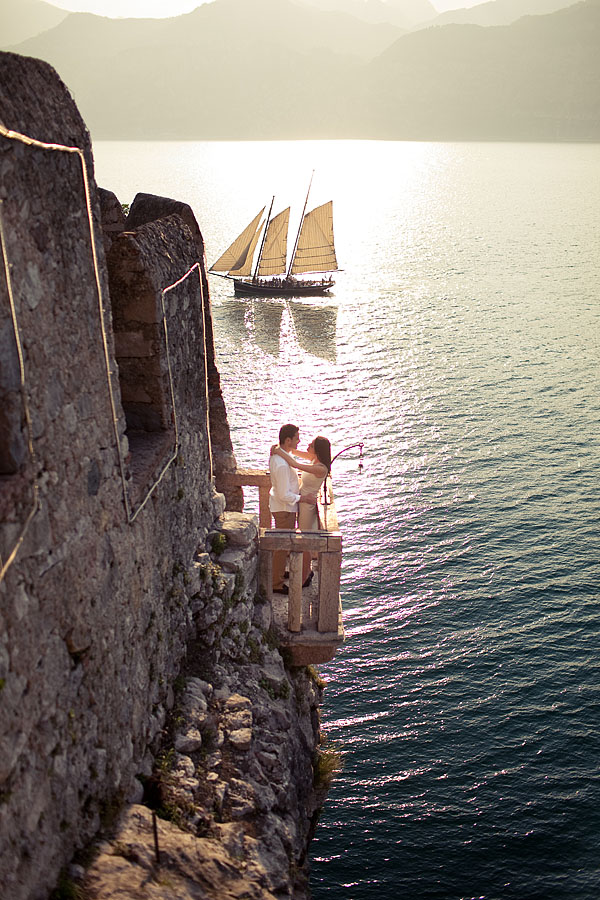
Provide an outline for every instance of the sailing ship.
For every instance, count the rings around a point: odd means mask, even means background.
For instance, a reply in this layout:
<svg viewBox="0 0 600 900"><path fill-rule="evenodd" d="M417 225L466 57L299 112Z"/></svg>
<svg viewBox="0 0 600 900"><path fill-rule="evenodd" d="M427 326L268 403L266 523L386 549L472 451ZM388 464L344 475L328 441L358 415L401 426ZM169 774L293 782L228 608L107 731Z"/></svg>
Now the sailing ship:
<svg viewBox="0 0 600 900"><path fill-rule="evenodd" d="M331 274L338 270L334 241L332 200L306 213L310 183L293 250L288 263L287 248L290 207L271 218L274 197L267 216L263 221L264 207L211 267L208 272L233 279L235 295L290 296L318 295L327 293L335 284ZM260 240L260 248L255 262L254 257Z"/></svg>

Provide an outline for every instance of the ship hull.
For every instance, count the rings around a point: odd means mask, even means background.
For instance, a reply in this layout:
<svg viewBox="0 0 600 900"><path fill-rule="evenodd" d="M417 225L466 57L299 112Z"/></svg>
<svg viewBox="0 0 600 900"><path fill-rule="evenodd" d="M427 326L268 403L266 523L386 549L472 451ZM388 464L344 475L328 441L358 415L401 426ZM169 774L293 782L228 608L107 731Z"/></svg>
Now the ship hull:
<svg viewBox="0 0 600 900"><path fill-rule="evenodd" d="M234 279L234 291L236 296L266 296L270 297L293 296L315 296L328 294L335 282L331 279L316 281L283 278L264 282L256 280Z"/></svg>

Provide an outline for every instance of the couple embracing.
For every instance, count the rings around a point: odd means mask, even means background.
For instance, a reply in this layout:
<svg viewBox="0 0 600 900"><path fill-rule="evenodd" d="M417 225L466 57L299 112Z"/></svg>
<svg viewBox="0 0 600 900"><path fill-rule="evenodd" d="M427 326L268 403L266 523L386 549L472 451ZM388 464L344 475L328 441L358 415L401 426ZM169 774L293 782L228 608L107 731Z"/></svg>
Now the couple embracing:
<svg viewBox="0 0 600 900"><path fill-rule="evenodd" d="M299 428L292 424L285 424L279 430L279 445L272 446L269 466L272 485L269 500L270 509L277 529L295 529L297 524L301 531L319 531L317 499L322 484L329 473L331 465L331 448L329 440L321 436L316 437L308 446L306 451L297 450L300 439ZM273 592L287 594L288 588L284 581L287 551L276 551L273 555ZM312 579L311 554L307 552L303 553L302 586L307 587ZM302 471L301 482L296 470Z"/></svg>

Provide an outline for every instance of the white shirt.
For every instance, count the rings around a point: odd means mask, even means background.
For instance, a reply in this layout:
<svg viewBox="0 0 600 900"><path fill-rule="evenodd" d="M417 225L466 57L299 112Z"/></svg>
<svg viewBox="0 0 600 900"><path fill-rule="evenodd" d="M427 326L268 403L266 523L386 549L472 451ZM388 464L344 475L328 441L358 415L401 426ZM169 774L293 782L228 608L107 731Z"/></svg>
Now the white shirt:
<svg viewBox="0 0 600 900"><path fill-rule="evenodd" d="M300 498L298 474L281 456L274 454L270 456L269 467L272 485L269 496L269 507L271 512L296 512L298 508L298 502Z"/></svg>

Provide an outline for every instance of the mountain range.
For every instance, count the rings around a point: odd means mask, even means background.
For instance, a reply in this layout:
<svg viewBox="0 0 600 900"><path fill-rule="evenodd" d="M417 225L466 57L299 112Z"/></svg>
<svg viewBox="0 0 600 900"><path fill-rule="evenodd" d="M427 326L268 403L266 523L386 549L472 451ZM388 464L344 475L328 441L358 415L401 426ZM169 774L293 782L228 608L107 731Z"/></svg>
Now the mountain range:
<svg viewBox="0 0 600 900"><path fill-rule="evenodd" d="M545 15L574 4L578 0L489 0L473 7L450 10L437 16L435 20L435 25L456 24L475 24L484 26L507 25L526 15Z"/></svg>
<svg viewBox="0 0 600 900"><path fill-rule="evenodd" d="M110 19L87 14L69 14L55 26L10 48L14 51L50 61L71 90L95 139L228 139L363 138L442 140L600 140L600 0L498 0L431 19L428 0L216 0L188 14L166 19ZM447 15L470 14L477 22L447 22ZM533 14L520 17L516 6ZM47 6L42 0L26 0Z"/></svg>
<svg viewBox="0 0 600 900"><path fill-rule="evenodd" d="M56 26L68 16L67 12L41 0L2 0L0 7L0 47L3 49L20 42Z"/></svg>
<svg viewBox="0 0 600 900"><path fill-rule="evenodd" d="M436 9L429 0L304 0L305 3L326 11L342 12L368 22L377 24L384 23L393 24L407 30L426 22L432 21L437 15Z"/></svg>

